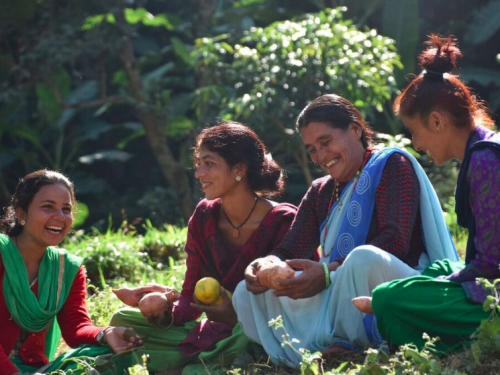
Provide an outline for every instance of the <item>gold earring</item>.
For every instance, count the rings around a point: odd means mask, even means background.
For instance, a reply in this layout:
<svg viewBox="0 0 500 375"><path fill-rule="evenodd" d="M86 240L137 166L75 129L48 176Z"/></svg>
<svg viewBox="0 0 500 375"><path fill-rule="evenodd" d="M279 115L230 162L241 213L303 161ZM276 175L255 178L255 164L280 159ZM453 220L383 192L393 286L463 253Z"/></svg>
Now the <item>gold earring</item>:
<svg viewBox="0 0 500 375"><path fill-rule="evenodd" d="M20 222L21 226L24 226L26 222L24 221L26 220L21 220Z"/></svg>

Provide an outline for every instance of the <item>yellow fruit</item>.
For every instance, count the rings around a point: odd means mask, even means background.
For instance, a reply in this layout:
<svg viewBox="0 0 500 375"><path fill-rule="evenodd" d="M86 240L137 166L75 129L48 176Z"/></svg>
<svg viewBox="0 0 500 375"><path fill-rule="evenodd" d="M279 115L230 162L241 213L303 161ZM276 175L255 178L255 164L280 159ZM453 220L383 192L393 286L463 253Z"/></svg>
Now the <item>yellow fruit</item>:
<svg viewBox="0 0 500 375"><path fill-rule="evenodd" d="M220 305L224 303L224 300L222 296L220 294L219 296L215 302L211 303L211 305L215 306ZM229 298L232 298L232 293L228 291L225 292L228 294Z"/></svg>
<svg viewBox="0 0 500 375"><path fill-rule="evenodd" d="M220 296L220 286L219 282L215 279L210 277L206 277L201 279L197 282L195 287L194 294L201 303L209 305L217 301Z"/></svg>
<svg viewBox="0 0 500 375"><path fill-rule="evenodd" d="M224 303L224 301L221 295L219 295L219 296L215 302L211 303L211 305L215 306L220 305Z"/></svg>

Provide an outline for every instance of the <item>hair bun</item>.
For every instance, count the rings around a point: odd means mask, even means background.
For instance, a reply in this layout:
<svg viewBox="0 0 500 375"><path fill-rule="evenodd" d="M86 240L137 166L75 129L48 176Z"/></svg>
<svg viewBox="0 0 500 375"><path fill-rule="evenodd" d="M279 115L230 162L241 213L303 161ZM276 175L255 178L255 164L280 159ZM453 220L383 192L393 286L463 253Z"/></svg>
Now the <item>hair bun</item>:
<svg viewBox="0 0 500 375"><path fill-rule="evenodd" d="M457 41L454 36L442 37L436 34L430 34L428 40L424 43L427 48L419 55L419 66L429 72L440 74L448 73L457 67L457 60L463 56L457 45Z"/></svg>

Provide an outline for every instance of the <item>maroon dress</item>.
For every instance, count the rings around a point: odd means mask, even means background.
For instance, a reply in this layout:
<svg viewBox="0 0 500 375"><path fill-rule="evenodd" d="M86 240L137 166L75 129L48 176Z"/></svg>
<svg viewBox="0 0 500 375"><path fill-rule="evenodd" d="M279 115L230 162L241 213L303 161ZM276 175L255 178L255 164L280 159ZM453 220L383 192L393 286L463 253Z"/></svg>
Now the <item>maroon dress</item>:
<svg viewBox="0 0 500 375"><path fill-rule="evenodd" d="M188 224L188 236L185 248L187 255L187 268L180 298L174 306L174 325L181 325L199 318L201 314L190 306L193 301L194 288L197 281L204 277L212 277L218 280L226 290L233 292L239 282L244 279L244 272L249 263L258 258L268 255L273 249L277 247L288 230L296 214L296 207L286 203L278 204L269 211L258 227L252 234L244 245L240 246L233 245L227 242L218 227L218 221L221 204L220 200L202 200L197 206ZM233 327L223 323L210 322L206 318L194 327L180 346L182 354L192 356L210 348L217 342L229 336Z"/></svg>

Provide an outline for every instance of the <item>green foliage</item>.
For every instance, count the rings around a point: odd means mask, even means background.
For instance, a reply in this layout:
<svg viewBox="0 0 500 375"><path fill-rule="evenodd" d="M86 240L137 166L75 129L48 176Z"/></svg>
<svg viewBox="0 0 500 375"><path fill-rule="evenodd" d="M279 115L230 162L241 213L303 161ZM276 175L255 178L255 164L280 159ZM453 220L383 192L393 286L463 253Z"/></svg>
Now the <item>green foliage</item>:
<svg viewBox="0 0 500 375"><path fill-rule="evenodd" d="M162 232L149 224L145 228L147 232L143 235L138 234L132 229L123 224L121 229L114 231L110 229L105 233L96 232L92 234L84 234L78 231L65 245L66 249L70 252L83 258L88 277L93 285L100 285L104 288L108 285L119 285L124 282L135 284L155 281L159 283L172 278L178 287L183 279L184 266L175 264L174 259L178 260L184 257L183 247L186 237L186 229L179 229L172 226L165 226Z"/></svg>
<svg viewBox="0 0 500 375"><path fill-rule="evenodd" d="M89 215L89 210L88 205L82 202L79 202L77 206L76 212L74 213L73 228L77 228L83 225L88 217Z"/></svg>
<svg viewBox="0 0 500 375"><path fill-rule="evenodd" d="M234 43L229 35L222 35L212 38L201 38L196 41L193 57L196 61L196 69L205 84L196 90L194 103L198 116L203 120L215 117L238 120L258 130L265 136L267 146L278 160L287 158L292 175L295 166L301 170L308 185L312 179L309 161L298 136L293 137L295 119L304 106L317 96L328 93L336 93L350 100L370 119L383 111L384 105L396 91L396 82L393 75L394 68L401 66L393 41L377 34L375 30L360 31L351 21L343 18L344 7L274 23L264 28L253 27Z"/></svg>
<svg viewBox="0 0 500 375"><path fill-rule="evenodd" d="M311 353L309 350L302 348L297 349L296 346L301 343L298 339L292 338L291 339L284 325L282 316L280 315L274 319L273 319L268 322L269 326L274 328L276 330L280 329L284 331L283 335L281 336L283 341L281 345L283 347L287 346L302 357L302 360L300 364L300 370L302 375L318 375L323 372L322 363L322 357L320 352Z"/></svg>
<svg viewBox="0 0 500 375"><path fill-rule="evenodd" d="M442 200L444 214L446 223L449 228L458 253L461 259L465 259L465 255L467 243L468 235L468 230L459 226L457 220L457 216L455 210L455 199L453 195L452 197L447 200Z"/></svg>
<svg viewBox="0 0 500 375"><path fill-rule="evenodd" d="M150 220L146 220L145 226L143 226L146 231L144 235L144 243L148 253L152 259L167 263L172 259L176 261L185 257L184 248L187 236L187 227L179 228L165 223L160 229L154 228Z"/></svg>
<svg viewBox="0 0 500 375"><path fill-rule="evenodd" d="M499 293L500 279L496 279L491 282L487 279L482 278L478 278L476 282L484 288L489 293L483 305L484 311L490 313L489 319L482 321L479 327L472 337L475 339L471 347L471 353L476 365L483 363L485 358L497 358L500 353L500 318L498 315L500 311L500 297Z"/></svg>
<svg viewBox="0 0 500 375"><path fill-rule="evenodd" d="M148 357L145 353L142 357L142 363L134 366L128 369L129 373L129 375L149 375L149 373L147 369L147 365Z"/></svg>
<svg viewBox="0 0 500 375"><path fill-rule="evenodd" d="M123 307L123 303L113 294L111 287L104 287L102 290L91 284L86 285L89 293L86 301L87 307L91 320L94 325L104 327L108 326L115 311Z"/></svg>
<svg viewBox="0 0 500 375"><path fill-rule="evenodd" d="M475 13L471 24L468 29L465 35L465 42L475 44L483 43L495 34L500 28L500 1L496 0L488 3L484 6L474 12Z"/></svg>
<svg viewBox="0 0 500 375"><path fill-rule="evenodd" d="M395 354L390 356L381 350L369 349L363 366L358 366L357 373L365 375L396 375L403 374L426 375L467 375L455 370L446 368L445 369L440 359L434 354L434 345L438 338L431 339L427 334L422 335L426 341L423 348L420 350L413 344L402 345Z"/></svg>
<svg viewBox="0 0 500 375"><path fill-rule="evenodd" d="M235 117L253 125L263 125L262 120L277 118L289 126L287 119L293 119L309 100L324 93L334 92L349 99L366 115L372 115L374 110L381 112L384 104L396 90L392 73L395 67L401 67L393 42L389 39L378 35L375 30L361 32L348 20L343 20L342 13L345 9L340 8L320 12L289 21L277 22L265 28L253 28L237 43L230 45L225 37L198 39L194 54L197 64L197 69L219 87L225 87L223 92L212 91L216 97L211 97L207 102L216 106L223 105L221 117ZM199 90L198 101L206 102L205 90Z"/></svg>
<svg viewBox="0 0 500 375"><path fill-rule="evenodd" d="M413 344L402 345L395 354L389 355L386 351L378 349L368 349L365 353L366 355L363 364L356 364L344 362L338 367L325 372L323 369L323 363L321 353L317 352L311 354L308 350L295 348L301 342L294 338L290 338L283 323L283 317L279 316L269 322L269 326L277 330L280 329L284 331L282 338L282 347L286 346L302 356L300 370L301 374L314 375L322 374L327 375L401 375L405 374L422 375L467 375L458 371L451 369L445 367L440 359L435 353L435 342L440 338L435 338L431 339L427 334L422 335L426 341L421 351Z"/></svg>
<svg viewBox="0 0 500 375"><path fill-rule="evenodd" d="M382 34L395 40L405 71L401 70L397 71L397 81L400 86L404 85L405 81L404 77L406 72L412 72L416 71L416 58L419 42L420 16L419 4L419 0L386 0L382 10L383 15L382 28Z"/></svg>

